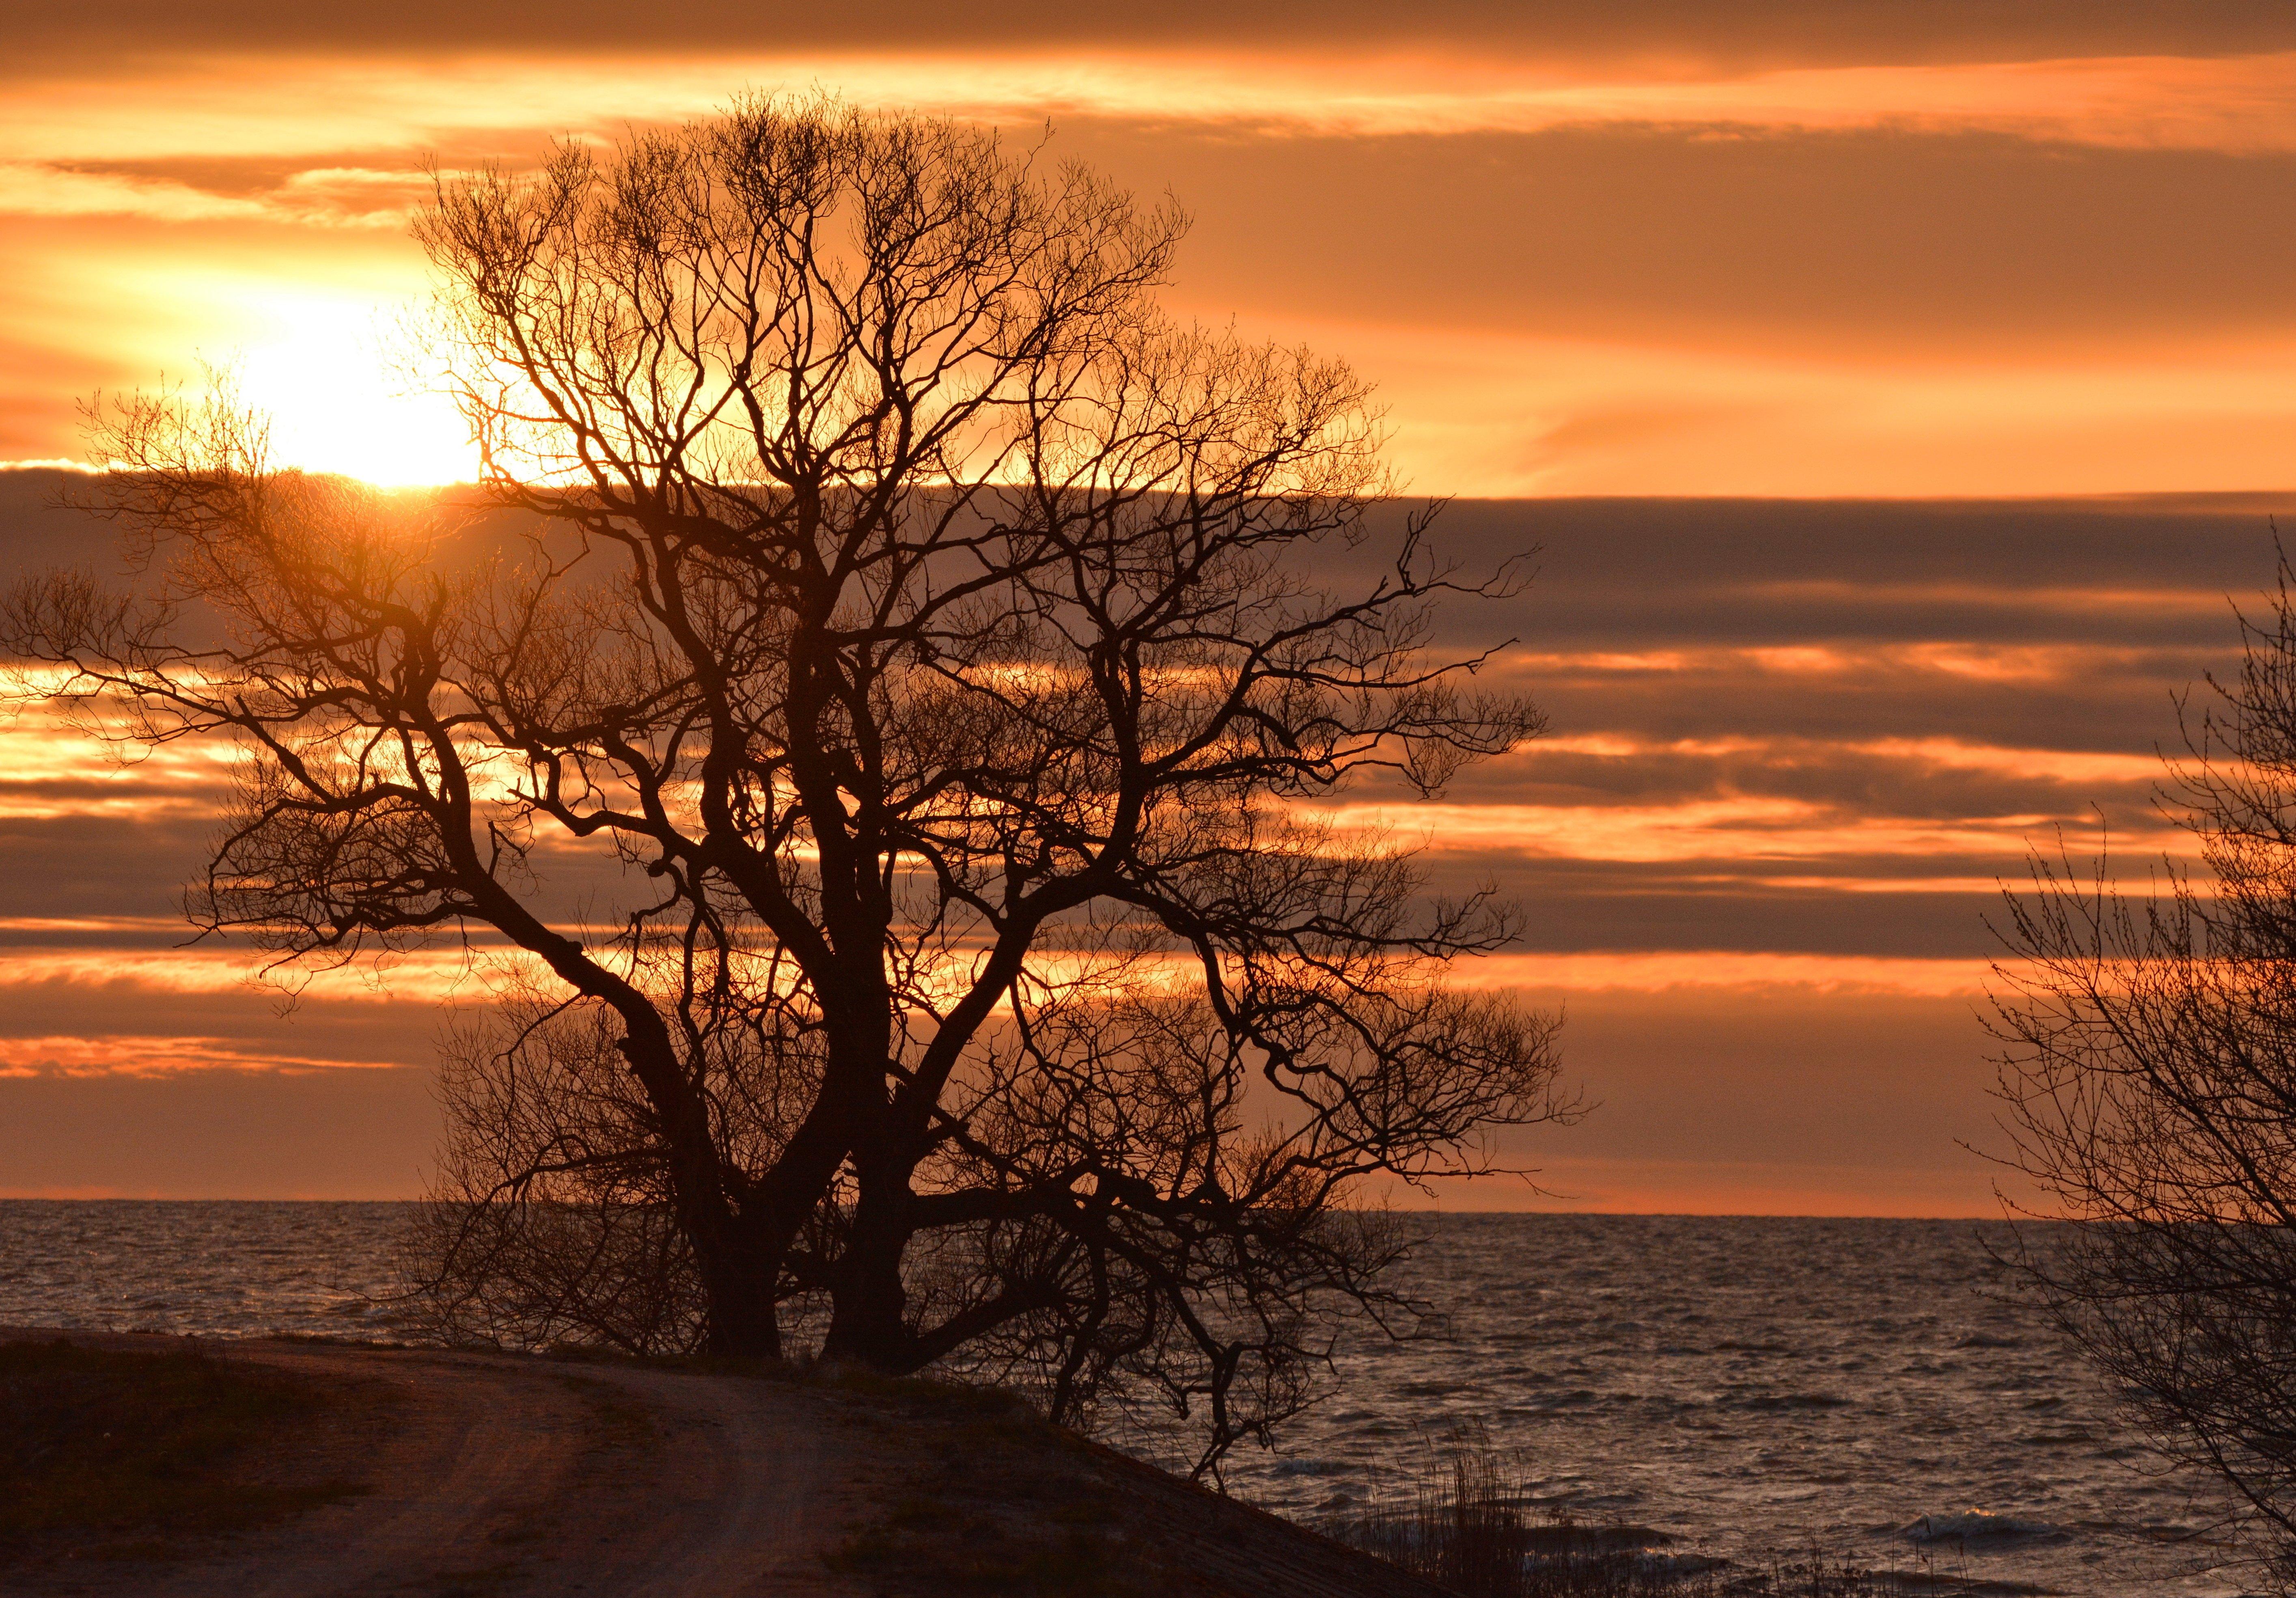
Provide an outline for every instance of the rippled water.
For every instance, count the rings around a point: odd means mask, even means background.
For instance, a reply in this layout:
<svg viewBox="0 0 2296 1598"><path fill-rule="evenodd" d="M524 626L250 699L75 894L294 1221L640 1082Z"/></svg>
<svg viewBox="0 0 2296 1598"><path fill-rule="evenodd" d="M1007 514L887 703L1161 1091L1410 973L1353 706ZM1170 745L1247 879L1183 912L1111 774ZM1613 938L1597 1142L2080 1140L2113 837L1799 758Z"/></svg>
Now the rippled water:
<svg viewBox="0 0 2296 1598"><path fill-rule="evenodd" d="M395 1284L391 1262L401 1234L406 1206L389 1203L267 1201L0 1201L0 1324L253 1336L292 1332L360 1337L388 1333L388 1316L374 1306Z"/></svg>
<svg viewBox="0 0 2296 1598"><path fill-rule="evenodd" d="M1743 1558L1817 1547L1865 1562L2116 1598L2239 1593L2242 1575L2210 1529L2227 1507L2216 1490L2156 1475L2110 1397L1991 1259L1969 1222L1463 1215L1442 1218L1410 1272L1418 1291L1452 1311L1447 1335L1419 1343L1361 1343L1344 1356L1341 1397L1300 1422L1282 1458L1242 1461L1245 1490L1294 1514L1392 1487L1398 1466L1460 1424L1480 1422L1542 1496L1580 1520L1615 1520L1670 1534L1672 1550Z"/></svg>
<svg viewBox="0 0 2296 1598"><path fill-rule="evenodd" d="M2208 1529L2225 1508L2213 1493L2153 1475L2109 1398L1993 1266L1969 1223L1460 1215L1434 1220L1411 1284L1451 1313L1443 1334L1401 1345L1362 1342L1343 1354L1339 1395L1295 1425L1282 1453L1239 1460L1234 1484L1269 1506L1308 1515L1395 1490L1414 1463L1463 1426L1481 1426L1542 1497L1577 1517L1649 1527L1673 1553L1747 1558L1816 1547L1870 1562L2113 1598L2238 1593L2242 1573ZM401 1207L378 1204L0 1201L0 1323L250 1334L290 1331L374 1336L389 1326L368 1298L386 1291Z"/></svg>

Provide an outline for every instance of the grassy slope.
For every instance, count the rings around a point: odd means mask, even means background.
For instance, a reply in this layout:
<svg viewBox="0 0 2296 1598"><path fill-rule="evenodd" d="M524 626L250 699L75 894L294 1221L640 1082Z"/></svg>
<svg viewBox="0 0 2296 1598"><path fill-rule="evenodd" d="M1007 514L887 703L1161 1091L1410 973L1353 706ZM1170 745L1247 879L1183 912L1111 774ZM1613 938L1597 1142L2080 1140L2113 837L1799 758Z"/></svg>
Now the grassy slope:
<svg viewBox="0 0 2296 1598"><path fill-rule="evenodd" d="M822 1571L825 1589L886 1598L1413 1598L1427 1586L1325 1539L1212 1496L1038 1420L1007 1395L938 1384L691 1360L652 1363L724 1380L788 1382L832 1438L831 1452L857 1475L849 1514ZM362 1490L340 1472L363 1470L380 1451L357 1446L368 1429L401 1421L373 1383L339 1375L309 1379L223 1351L124 1352L52 1343L0 1342L0 1568L48 1569L62 1577L74 1561L106 1560L115 1573L210 1552L222 1535L252 1529ZM489 1537L499 1555L455 1572L441 1591L494 1598L538 1590L522 1556L562 1537L559 1516L611 1514L624 1478L650 1476L663 1436L646 1405L586 1375L582 1360L536 1372L577 1390L590 1409L578 1465L546 1504Z"/></svg>
<svg viewBox="0 0 2296 1598"><path fill-rule="evenodd" d="M874 1484L879 1514L858 1525L829 1562L832 1569L878 1598L1280 1598L1311 1592L1322 1598L1438 1598L1430 1585L1320 1536L1234 1501L1221 1498L1037 1418L1014 1398L993 1391L849 1376L824 1383L846 1418L891 1466Z"/></svg>

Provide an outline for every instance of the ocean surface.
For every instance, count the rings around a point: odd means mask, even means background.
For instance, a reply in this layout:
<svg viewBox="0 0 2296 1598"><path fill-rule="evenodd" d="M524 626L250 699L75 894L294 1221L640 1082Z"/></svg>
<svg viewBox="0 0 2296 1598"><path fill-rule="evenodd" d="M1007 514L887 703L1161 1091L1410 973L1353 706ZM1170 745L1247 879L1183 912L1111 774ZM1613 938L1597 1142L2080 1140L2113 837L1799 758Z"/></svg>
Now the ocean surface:
<svg viewBox="0 0 2296 1598"><path fill-rule="evenodd" d="M2218 1597L2247 1590L2250 1574L2218 1529L2228 1505L2213 1487L2161 1475L2116 1405L1985 1252L1980 1228L1966 1222L1460 1215L1431 1218L1407 1284L1447 1312L1437 1334L1398 1345L1363 1340L1343 1350L1335 1395L1293 1425L1280 1453L1238 1459L1231 1485L1267 1506L1308 1520L1400 1492L1462 1435L1483 1437L1540 1501L1577 1521L1642 1527L1651 1547L1672 1559L1792 1560L1816 1550L1869 1565L2097 1598ZM0 1201L0 1324L156 1330L238 1336L286 1332L389 1337L389 1316L371 1301L389 1291L402 1207L386 1204Z"/></svg>

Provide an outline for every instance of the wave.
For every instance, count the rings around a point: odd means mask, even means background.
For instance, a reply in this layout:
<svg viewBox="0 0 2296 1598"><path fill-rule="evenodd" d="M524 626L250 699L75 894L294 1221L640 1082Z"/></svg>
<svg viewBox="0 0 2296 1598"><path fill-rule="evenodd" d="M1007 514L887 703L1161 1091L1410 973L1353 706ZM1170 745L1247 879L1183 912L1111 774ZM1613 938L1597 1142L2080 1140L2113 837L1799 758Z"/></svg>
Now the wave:
<svg viewBox="0 0 2296 1598"><path fill-rule="evenodd" d="M1901 1535L1918 1545L1953 1543L1964 1545L1997 1548L2070 1540L2071 1534L2061 1527L1978 1509L1956 1513L1923 1515L1901 1529Z"/></svg>
<svg viewBox="0 0 2296 1598"><path fill-rule="evenodd" d="M1722 1401L1728 1407L1767 1413L1803 1410L1827 1410L1851 1406L1856 1401L1830 1394L1817 1393L1762 1393L1729 1397Z"/></svg>

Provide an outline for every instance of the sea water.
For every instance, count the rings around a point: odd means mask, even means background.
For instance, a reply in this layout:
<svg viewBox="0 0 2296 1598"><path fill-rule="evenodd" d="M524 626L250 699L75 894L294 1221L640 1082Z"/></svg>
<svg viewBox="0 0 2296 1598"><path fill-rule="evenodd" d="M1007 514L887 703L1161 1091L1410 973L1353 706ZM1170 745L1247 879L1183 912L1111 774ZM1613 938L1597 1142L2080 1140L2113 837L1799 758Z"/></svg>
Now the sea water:
<svg viewBox="0 0 2296 1598"><path fill-rule="evenodd" d="M1390 1492L1461 1432L1480 1430L1538 1498L1575 1520L1648 1528L1653 1546L1676 1558L1807 1559L1811 1552L1879 1568L2112 1598L2247 1591L2257 1576L2220 1534L2231 1504L2215 1483L2164 1474L2129 1417L1988 1249L2009 1234L1967 1222L1703 1217L1450 1216L1435 1222L1406 1282L1449 1314L1437 1336L1401 1342L1357 1338L1341 1354L1338 1394L1295 1424L1281 1455L1242 1458L1234 1475L1245 1492L1272 1507L1308 1518Z"/></svg>
<svg viewBox="0 0 2296 1598"><path fill-rule="evenodd" d="M1581 1522L1634 1526L1659 1555L1682 1561L1826 1558L2097 1598L2234 1594L2254 1578L2218 1531L2229 1505L2216 1487L2161 1473L2127 1417L1987 1250L1988 1230L1966 1222L1462 1215L1433 1217L1401 1284L1444 1312L1423 1335L1401 1342L1357 1337L1341 1348L1332 1395L1288 1428L1275 1454L1247 1450L1233 1463L1230 1486L1269 1507L1309 1520L1397 1496L1464 1438L1481 1438L1548 1512ZM240 1335L287 1332L389 1337L391 1262L405 1209L388 1204L0 1201L0 1323Z"/></svg>

